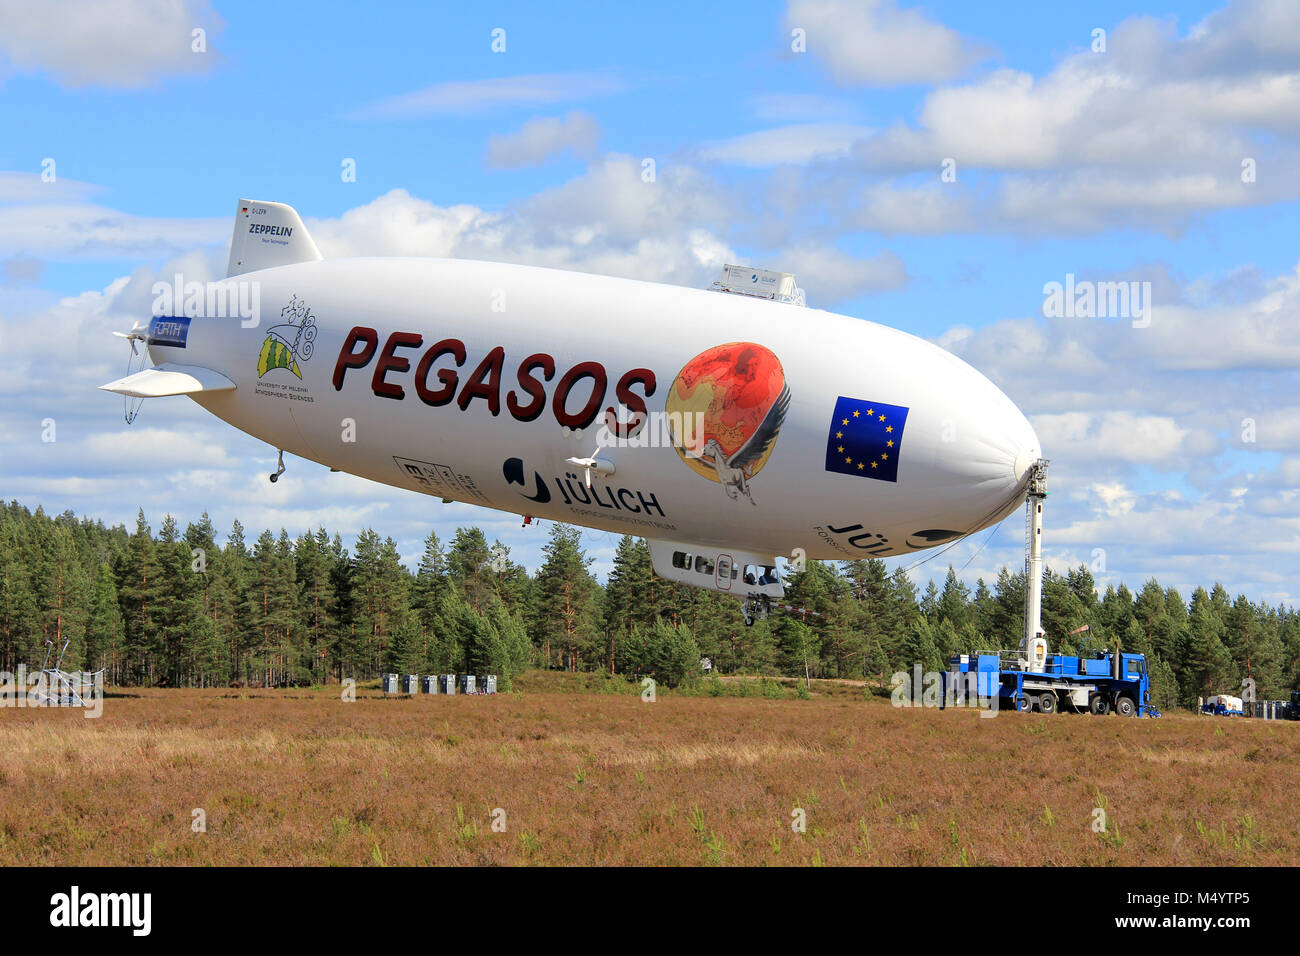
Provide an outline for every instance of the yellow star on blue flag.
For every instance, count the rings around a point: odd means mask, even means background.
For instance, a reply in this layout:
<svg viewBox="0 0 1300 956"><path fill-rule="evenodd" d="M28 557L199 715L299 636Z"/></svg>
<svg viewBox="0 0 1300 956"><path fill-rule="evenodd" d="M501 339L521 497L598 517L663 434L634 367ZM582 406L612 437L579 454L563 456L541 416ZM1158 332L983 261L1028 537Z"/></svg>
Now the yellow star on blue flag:
<svg viewBox="0 0 1300 956"><path fill-rule="evenodd" d="M827 439L826 471L896 482L904 429L909 409L902 406L856 399L840 396L837 400Z"/></svg>

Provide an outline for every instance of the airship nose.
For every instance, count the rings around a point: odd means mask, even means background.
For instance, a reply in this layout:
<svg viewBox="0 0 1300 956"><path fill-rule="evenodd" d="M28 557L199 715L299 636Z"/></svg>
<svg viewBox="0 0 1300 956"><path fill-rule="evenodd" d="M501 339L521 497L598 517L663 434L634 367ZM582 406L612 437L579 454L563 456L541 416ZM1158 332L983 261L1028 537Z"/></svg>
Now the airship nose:
<svg viewBox="0 0 1300 956"><path fill-rule="evenodd" d="M921 481L928 485L932 499L944 502L929 515L927 533L915 532L913 546L923 546L922 541L940 541L937 531L946 529L948 538L968 534L1002 520L1022 503L1031 466L1043 456L1040 443L1030 422L1005 393L972 366L936 346L945 356L938 364L943 373L929 386L935 433L933 470ZM902 456L907 458L906 436Z"/></svg>
<svg viewBox="0 0 1300 956"><path fill-rule="evenodd" d="M975 478L975 493L971 502L975 510L986 509L989 517L978 522L981 528L1002 519L1019 505L1023 497L1031 467L1042 458L1041 444L1031 424L1026 417L1004 393L981 375L979 387L971 382L973 421L969 421L963 452L968 456L969 476Z"/></svg>
<svg viewBox="0 0 1300 956"><path fill-rule="evenodd" d="M1014 407L1004 415L1002 433L995 439L1005 458L1009 459L1009 469L1008 476L1011 484L1017 486L1023 484L1032 465L1042 458L1041 444L1031 424L1019 409Z"/></svg>
<svg viewBox="0 0 1300 956"><path fill-rule="evenodd" d="M1005 487L1015 487L1023 482L1030 468L1042 455L1041 445L1031 423L1015 404L989 380L983 379L983 388L979 390L980 418L972 437L977 444L983 446L982 456L987 462L990 481L1000 478Z"/></svg>
<svg viewBox="0 0 1300 956"><path fill-rule="evenodd" d="M1013 476L1017 485L1024 482L1030 467L1041 458L1041 449L1035 436L1031 441L1025 443L1025 450L1018 454L1013 464Z"/></svg>

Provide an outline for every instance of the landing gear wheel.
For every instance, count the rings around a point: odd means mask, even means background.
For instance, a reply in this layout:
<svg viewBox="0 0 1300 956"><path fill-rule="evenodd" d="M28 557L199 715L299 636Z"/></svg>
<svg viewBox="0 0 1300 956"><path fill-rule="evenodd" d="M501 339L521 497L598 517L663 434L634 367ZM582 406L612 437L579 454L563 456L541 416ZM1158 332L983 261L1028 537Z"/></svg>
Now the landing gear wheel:
<svg viewBox="0 0 1300 956"><path fill-rule="evenodd" d="M1115 711L1118 716L1125 717L1131 717L1135 715L1136 711L1136 707L1132 698L1126 695L1121 695L1116 699L1115 706Z"/></svg>
<svg viewBox="0 0 1300 956"><path fill-rule="evenodd" d="M1051 714L1056 712L1057 706L1057 699L1055 693L1051 692L1046 692L1039 697L1038 704L1039 711L1044 714Z"/></svg>
<svg viewBox="0 0 1300 956"><path fill-rule="evenodd" d="M269 476L270 483L276 483L280 477L286 470L283 459L283 450L279 450L277 466L277 470Z"/></svg>
<svg viewBox="0 0 1300 956"><path fill-rule="evenodd" d="M755 621L765 619L769 616L772 606L769 596L758 594L751 594L742 602L742 611L747 627L752 625Z"/></svg>
<svg viewBox="0 0 1300 956"><path fill-rule="evenodd" d="M1089 712L1094 715L1101 716L1105 716L1109 711L1109 705L1105 698L1099 694L1094 694L1089 701Z"/></svg>

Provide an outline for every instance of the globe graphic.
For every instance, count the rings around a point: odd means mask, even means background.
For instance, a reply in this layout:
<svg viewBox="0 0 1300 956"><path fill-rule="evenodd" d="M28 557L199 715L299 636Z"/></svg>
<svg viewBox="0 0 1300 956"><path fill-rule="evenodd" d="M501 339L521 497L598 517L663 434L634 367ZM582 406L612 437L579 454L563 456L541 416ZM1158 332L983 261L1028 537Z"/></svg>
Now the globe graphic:
<svg viewBox="0 0 1300 956"><path fill-rule="evenodd" d="M754 343L740 342L716 346L692 358L677 375L666 397L669 426L678 453L686 464L699 474L716 482L719 478L712 462L700 457L708 440L715 440L729 460L753 436L780 397L785 386L784 371L778 358L770 349ZM770 446L748 471L749 478L761 470L771 452Z"/></svg>

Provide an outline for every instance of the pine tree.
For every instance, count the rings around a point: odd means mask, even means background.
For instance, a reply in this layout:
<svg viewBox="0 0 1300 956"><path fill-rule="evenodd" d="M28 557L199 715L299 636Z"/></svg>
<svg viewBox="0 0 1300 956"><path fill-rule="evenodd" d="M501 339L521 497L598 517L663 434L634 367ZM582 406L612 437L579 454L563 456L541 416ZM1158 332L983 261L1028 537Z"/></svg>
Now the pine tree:
<svg viewBox="0 0 1300 956"><path fill-rule="evenodd" d="M221 566L225 587L218 593L215 603L217 618L221 624L220 631L226 635L228 650L226 656L229 663L229 677L232 682L247 683L249 679L248 656L256 640L256 628L253 613L255 607L246 598L250 588L251 560L247 550L242 523L235 519L221 554Z"/></svg>
<svg viewBox="0 0 1300 956"><path fill-rule="evenodd" d="M619 541L604 591L603 610L603 627L609 641L606 650L606 662L610 672L614 671L619 641L627 636L634 622L634 599L637 570L635 566L636 540L630 535L624 535Z"/></svg>
<svg viewBox="0 0 1300 956"><path fill-rule="evenodd" d="M189 683L202 687L219 686L230 680L229 647L222 635L221 609L231 603L227 595L229 586L225 578L223 557L215 542L215 528L205 511L198 521L187 526L183 541L189 550L196 589L197 618L191 632L190 665L193 672L185 677Z"/></svg>
<svg viewBox="0 0 1300 956"><path fill-rule="evenodd" d="M542 650L544 665L549 668L557 663L564 670L590 669L601 664L604 642L597 626L597 585L587 568L592 561L581 548L581 530L561 523L551 525L548 543L543 549L544 562L538 573L530 627L533 642Z"/></svg>
<svg viewBox="0 0 1300 956"><path fill-rule="evenodd" d="M518 615L510 611L503 603L499 603L489 611L488 617L497 637L496 647L499 656L490 661L486 672L498 675L498 691L509 691L512 687L513 679L532 664L532 647L525 625Z"/></svg>
<svg viewBox="0 0 1300 956"><path fill-rule="evenodd" d="M901 620L899 609L893 600L888 576L884 562L878 559L844 561L841 566L848 588L845 612L847 628L855 635L862 654L862 672L884 678L891 668L892 658L886 647L895 648Z"/></svg>
<svg viewBox="0 0 1300 956"><path fill-rule="evenodd" d="M420 656L425 668L445 672L451 667L450 660L455 655L443 653L449 640L443 621L444 607L450 597L454 597L447 573L446 562L437 533L431 531L425 540L423 553L411 588L412 608L419 633Z"/></svg>
<svg viewBox="0 0 1300 956"><path fill-rule="evenodd" d="M918 664L924 673L944 670L944 662L940 654L934 631L926 617L922 613L913 617L906 629L903 642L903 652L900 670L911 674Z"/></svg>
<svg viewBox="0 0 1300 956"><path fill-rule="evenodd" d="M998 602L982 578L978 578L972 601L976 634L976 650L994 650L1003 648L1003 642L1000 635L995 635L995 622L997 618Z"/></svg>
<svg viewBox="0 0 1300 956"><path fill-rule="evenodd" d="M994 596L989 624L993 632L987 636L992 640L992 648L1017 647L1024 634L1025 573L1021 570L1013 573L1004 567L1000 571L994 589Z"/></svg>
<svg viewBox="0 0 1300 956"><path fill-rule="evenodd" d="M812 670L819 652L815 634L809 626L790 614L779 619L774 626L778 655L778 662L782 673L798 675L806 679L812 676Z"/></svg>
<svg viewBox="0 0 1300 956"><path fill-rule="evenodd" d="M363 639L364 622L360 618L356 570L352 558L342 544L340 536L336 533L330 541L329 551L331 568L330 575L334 621L329 648L329 657L333 664L335 676L338 680L361 674L366 656Z"/></svg>
<svg viewBox="0 0 1300 956"><path fill-rule="evenodd" d="M1183 651L1181 655L1182 673L1179 682L1189 704L1192 697L1223 693L1225 687L1236 690L1239 685L1231 657L1223 643L1224 627L1215 604L1204 588L1198 587L1194 592Z"/></svg>
<svg viewBox="0 0 1300 956"><path fill-rule="evenodd" d="M156 553L156 546L142 509L138 513L135 533L131 537L119 574L118 594L122 602L122 614L125 627L125 653L129 680L153 685L159 676L160 634L156 608L161 590L160 583L161 572Z"/></svg>
<svg viewBox="0 0 1300 956"><path fill-rule="evenodd" d="M803 570L791 576L787 588L786 601L800 610L794 613L812 630L812 645L816 650L809 670L818 677L824 674L839 677L862 673L865 665L866 649L847 624L845 616L851 605L851 583L838 575L834 565L828 562L808 561Z"/></svg>
<svg viewBox="0 0 1300 956"><path fill-rule="evenodd" d="M488 595L496 593L490 578L490 566L494 556L482 531L476 527L457 529L447 554L447 563L451 579L457 584L468 603L477 611L487 607Z"/></svg>
<svg viewBox="0 0 1300 956"><path fill-rule="evenodd" d="M955 632L959 632L966 625L969 615L970 591L958 578L951 564L949 564L944 584L938 600L938 615L940 620L950 622Z"/></svg>
<svg viewBox="0 0 1300 956"><path fill-rule="evenodd" d="M300 677L290 666L290 650L297 611L297 590L291 551L286 532L277 541L268 530L263 530L254 546L243 606L253 629L255 640L250 657L250 673L253 683L265 686L280 686Z"/></svg>
<svg viewBox="0 0 1300 956"><path fill-rule="evenodd" d="M66 521L45 521L40 522L37 527L40 548L36 565L39 570L32 582L42 642L53 648L51 663L62 654L64 670L79 669L83 663L85 630L90 583L77 555L75 539Z"/></svg>
<svg viewBox="0 0 1300 956"><path fill-rule="evenodd" d="M912 667L918 661L908 643L918 621L922 617L917 600L917 588L904 571L899 568L888 579L889 599L897 609L896 633L889 635L886 647L891 663L890 672Z"/></svg>
<svg viewBox="0 0 1300 956"><path fill-rule="evenodd" d="M928 622L932 624L937 623L938 615L939 593L936 583L931 579L928 583L921 599L920 608L921 612Z"/></svg>
<svg viewBox="0 0 1300 956"><path fill-rule="evenodd" d="M44 657L38 621L36 596L33 591L27 563L19 549L17 530L7 530L0 542L0 669L15 674L20 663L30 667L37 666Z"/></svg>
<svg viewBox="0 0 1300 956"><path fill-rule="evenodd" d="M118 684L122 682L122 669L124 644L124 625L119 603L115 578L109 565L105 563L99 565L92 591L87 625L84 669L93 672L102 668L109 683Z"/></svg>

